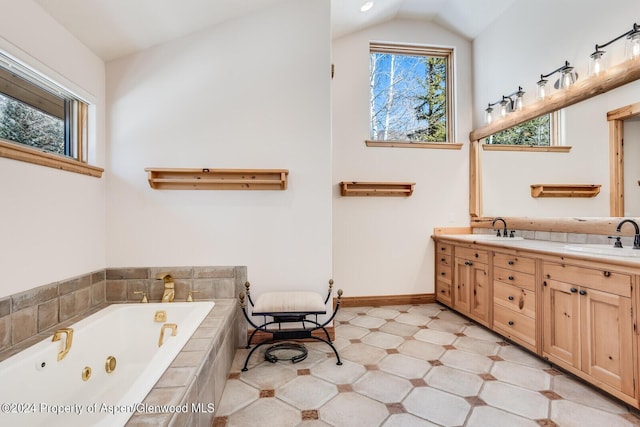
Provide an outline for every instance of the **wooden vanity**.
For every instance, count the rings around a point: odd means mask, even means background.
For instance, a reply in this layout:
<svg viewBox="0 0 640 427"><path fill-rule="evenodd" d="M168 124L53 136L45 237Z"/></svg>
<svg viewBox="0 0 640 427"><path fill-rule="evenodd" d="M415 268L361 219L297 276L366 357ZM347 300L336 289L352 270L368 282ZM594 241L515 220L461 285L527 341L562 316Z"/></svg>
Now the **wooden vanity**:
<svg viewBox="0 0 640 427"><path fill-rule="evenodd" d="M563 369L576 375L636 408L640 408L638 380L640 359L638 352L638 312L640 308L637 288L640 284L640 258L602 257L573 253L564 249L565 243L520 240L516 242L474 239L467 235L435 235L435 289L437 301L463 314Z"/></svg>

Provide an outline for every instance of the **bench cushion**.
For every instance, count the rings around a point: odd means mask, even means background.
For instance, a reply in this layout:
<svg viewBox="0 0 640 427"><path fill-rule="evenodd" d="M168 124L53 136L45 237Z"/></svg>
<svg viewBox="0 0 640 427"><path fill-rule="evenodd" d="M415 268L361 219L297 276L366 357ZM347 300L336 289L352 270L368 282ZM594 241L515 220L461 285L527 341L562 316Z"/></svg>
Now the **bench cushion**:
<svg viewBox="0 0 640 427"><path fill-rule="evenodd" d="M261 294L258 298L253 309L253 315L266 315L286 313L297 314L307 313L314 314L326 314L326 306L320 294L313 292L298 291L296 292L269 292Z"/></svg>

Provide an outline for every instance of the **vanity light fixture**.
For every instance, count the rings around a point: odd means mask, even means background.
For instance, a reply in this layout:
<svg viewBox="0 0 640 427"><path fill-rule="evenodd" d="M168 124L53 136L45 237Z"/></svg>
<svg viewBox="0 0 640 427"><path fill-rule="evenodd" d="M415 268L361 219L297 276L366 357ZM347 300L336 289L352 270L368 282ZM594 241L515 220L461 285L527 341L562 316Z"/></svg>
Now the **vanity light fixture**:
<svg viewBox="0 0 640 427"><path fill-rule="evenodd" d="M605 59L603 59L605 52L602 48L604 48L621 39L626 37L627 41L626 46L626 59L636 59L640 57L640 26L634 22L632 29L609 41L607 43L595 45L595 51L590 56L591 60L590 61L589 71L590 75L597 75L606 68Z"/></svg>
<svg viewBox="0 0 640 427"><path fill-rule="evenodd" d="M522 110L523 106L523 96L525 93L519 85L518 90L508 95L503 95L501 99L493 103L489 103L487 108L485 111L485 123L490 124L493 120L493 107L500 104L500 117L505 117L509 113L513 111L518 111Z"/></svg>
<svg viewBox="0 0 640 427"><path fill-rule="evenodd" d="M547 95L546 90L547 78L558 72L562 75L554 85L555 89L567 89L573 85L578 78L578 74L573 71L573 68L567 60L566 63L548 74L541 74L540 79L537 83L536 96L539 99L543 99Z"/></svg>

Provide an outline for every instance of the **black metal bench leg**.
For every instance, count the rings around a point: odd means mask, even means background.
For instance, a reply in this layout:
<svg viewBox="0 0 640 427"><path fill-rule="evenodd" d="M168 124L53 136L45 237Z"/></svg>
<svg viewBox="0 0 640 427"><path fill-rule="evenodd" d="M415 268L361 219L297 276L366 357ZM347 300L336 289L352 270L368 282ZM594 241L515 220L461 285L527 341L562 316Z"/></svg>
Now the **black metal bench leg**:
<svg viewBox="0 0 640 427"><path fill-rule="evenodd" d="M243 367L243 368L240 370L244 372L248 370L247 366L250 359L253 353L260 347L265 344L271 343L275 341L271 340L268 340L262 342L258 344L251 350L247 356Z"/></svg>

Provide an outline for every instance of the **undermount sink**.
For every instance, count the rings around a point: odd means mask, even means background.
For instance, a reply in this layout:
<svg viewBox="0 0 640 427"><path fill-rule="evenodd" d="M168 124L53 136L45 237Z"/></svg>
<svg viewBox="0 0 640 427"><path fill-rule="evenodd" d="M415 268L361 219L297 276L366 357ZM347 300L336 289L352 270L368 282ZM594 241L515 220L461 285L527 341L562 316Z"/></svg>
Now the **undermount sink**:
<svg viewBox="0 0 640 427"><path fill-rule="evenodd" d="M524 240L524 238L520 236L508 237L499 236L488 234L469 234L459 236L462 237L477 241L498 241L507 242L517 240Z"/></svg>
<svg viewBox="0 0 640 427"><path fill-rule="evenodd" d="M580 252L587 254L591 254L612 256L633 257L640 257L640 249L634 249L631 247L617 248L610 245L602 244L576 244L572 245L566 245L564 248L569 251Z"/></svg>

